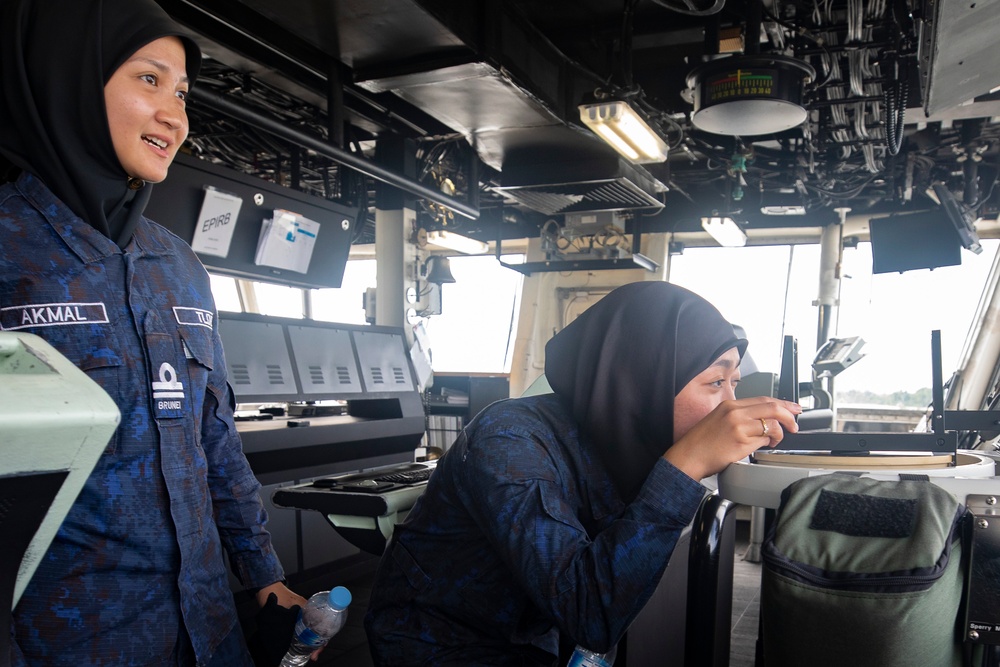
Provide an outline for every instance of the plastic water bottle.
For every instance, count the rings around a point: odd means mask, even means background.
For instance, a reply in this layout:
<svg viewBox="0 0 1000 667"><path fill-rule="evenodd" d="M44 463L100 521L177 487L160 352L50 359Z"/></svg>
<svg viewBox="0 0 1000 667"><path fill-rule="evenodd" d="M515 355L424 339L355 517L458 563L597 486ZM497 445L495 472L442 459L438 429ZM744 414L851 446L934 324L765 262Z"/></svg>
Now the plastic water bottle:
<svg viewBox="0 0 1000 667"><path fill-rule="evenodd" d="M570 659L567 664L567 667L612 667L616 656L617 650L616 646L606 653L597 653L583 647L584 646L577 645Z"/></svg>
<svg viewBox="0 0 1000 667"><path fill-rule="evenodd" d="M348 607L352 600L351 594L347 588L339 586L332 590L315 593L308 601L307 605L299 613L290 647L280 663L280 667L296 667L307 664L312 653L327 644L330 639L340 631L347 619Z"/></svg>

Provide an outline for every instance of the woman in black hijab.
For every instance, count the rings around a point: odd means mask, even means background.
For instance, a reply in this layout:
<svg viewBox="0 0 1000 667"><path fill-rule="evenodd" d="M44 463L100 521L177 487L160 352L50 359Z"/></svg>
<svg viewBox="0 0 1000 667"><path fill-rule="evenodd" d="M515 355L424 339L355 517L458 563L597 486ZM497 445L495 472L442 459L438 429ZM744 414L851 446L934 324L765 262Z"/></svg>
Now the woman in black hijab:
<svg viewBox="0 0 1000 667"><path fill-rule="evenodd" d="M745 343L710 303L683 288L663 282L644 282L618 287L547 343L545 370L554 394L498 402L486 408L469 425L440 462L424 494L396 532L380 563L365 624L375 665L551 665L561 642L603 652L614 646L654 591L683 528L691 521L706 490L699 482L759 448L780 442L784 429L795 430L799 405L768 398L734 399Z"/></svg>
<svg viewBox="0 0 1000 667"><path fill-rule="evenodd" d="M79 217L124 248L149 198L151 189L124 172L111 141L102 91L112 74L137 49L163 36L180 36L186 56L185 72L191 85L197 77L201 60L200 50L158 6L151 2L113 2L60 0L49 2L28 2L5 0L2 6L2 39L0 43L0 154L17 168L33 173Z"/></svg>
<svg viewBox="0 0 1000 667"><path fill-rule="evenodd" d="M288 608L306 601L283 586L283 570L272 547L257 482L246 461L233 420L232 404L208 275L187 243L142 216L153 182L161 181L188 131L184 99L198 72L201 52L152 0L1 0L0 5L0 307L0 328L40 335L83 370L115 400L122 416L120 423L20 599L11 630L13 665L252 665L231 595L223 548L242 584Z"/></svg>

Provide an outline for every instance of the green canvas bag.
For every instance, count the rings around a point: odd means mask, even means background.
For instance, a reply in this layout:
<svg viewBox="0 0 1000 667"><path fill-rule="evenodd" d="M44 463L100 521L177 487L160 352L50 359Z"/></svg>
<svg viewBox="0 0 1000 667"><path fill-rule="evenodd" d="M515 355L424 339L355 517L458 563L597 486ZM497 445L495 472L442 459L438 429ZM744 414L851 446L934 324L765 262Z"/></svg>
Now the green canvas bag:
<svg viewBox="0 0 1000 667"><path fill-rule="evenodd" d="M761 607L764 666L773 667L962 667L963 661L959 622L964 584L960 537L965 508L952 494L924 480L886 481L834 473L800 479L782 492L781 503L763 544Z"/></svg>

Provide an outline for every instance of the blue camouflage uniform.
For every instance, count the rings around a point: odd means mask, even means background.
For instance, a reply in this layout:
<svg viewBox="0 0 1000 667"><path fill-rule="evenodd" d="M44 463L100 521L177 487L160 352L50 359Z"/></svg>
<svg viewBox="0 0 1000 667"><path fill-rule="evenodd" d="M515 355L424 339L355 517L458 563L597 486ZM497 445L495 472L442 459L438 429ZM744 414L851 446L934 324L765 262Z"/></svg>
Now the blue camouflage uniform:
<svg viewBox="0 0 1000 667"><path fill-rule="evenodd" d="M653 593L683 528L692 520L706 489L660 457L632 502L625 504L591 443L581 435L576 422L557 396L546 395L497 402L478 415L441 461L424 494L395 535L380 564L365 626L376 665L549 665L558 651L558 631L597 651L614 645Z"/></svg>
<svg viewBox="0 0 1000 667"><path fill-rule="evenodd" d="M208 275L190 248L170 232L143 217L125 251L70 211L37 179L25 171L17 181L0 187L0 328L39 334L88 374L116 400L123 418L15 610L14 638L28 665L250 665L228 583L222 547L228 552L233 570L246 587L261 587L283 579L283 572L264 525L267 517L257 494L260 486L248 466L233 420L233 398L226 380L226 370Z"/></svg>

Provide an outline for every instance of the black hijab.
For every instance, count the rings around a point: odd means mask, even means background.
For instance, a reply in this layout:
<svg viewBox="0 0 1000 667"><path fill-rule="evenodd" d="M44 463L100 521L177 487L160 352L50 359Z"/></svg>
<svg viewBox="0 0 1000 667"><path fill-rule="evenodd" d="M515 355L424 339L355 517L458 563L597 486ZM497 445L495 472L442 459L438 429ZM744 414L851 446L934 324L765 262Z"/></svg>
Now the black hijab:
<svg viewBox="0 0 1000 667"><path fill-rule="evenodd" d="M3 0L0 4L0 156L16 167L34 174L79 217L124 248L149 198L151 187L125 173L113 148L104 99L104 86L118 67L141 47L163 36L179 36L185 45L187 74L193 85L202 60L197 45L151 0Z"/></svg>
<svg viewBox="0 0 1000 667"><path fill-rule="evenodd" d="M633 499L659 457L673 444L673 399L690 381L731 348L737 347L741 358L747 346L716 308L699 296L671 283L650 281L629 284L613 290L546 343L545 375L553 390L569 407L584 432L595 444L618 489L627 502Z"/></svg>

